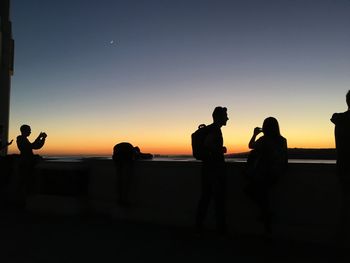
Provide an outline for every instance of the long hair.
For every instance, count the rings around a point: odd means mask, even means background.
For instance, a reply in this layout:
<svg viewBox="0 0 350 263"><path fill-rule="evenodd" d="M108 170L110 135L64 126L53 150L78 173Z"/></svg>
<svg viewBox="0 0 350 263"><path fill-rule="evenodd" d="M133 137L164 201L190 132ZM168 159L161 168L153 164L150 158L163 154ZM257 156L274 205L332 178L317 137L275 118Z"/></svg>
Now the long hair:
<svg viewBox="0 0 350 263"><path fill-rule="evenodd" d="M276 118L272 117L269 117L265 119L263 123L263 127L262 128L265 136L276 137L280 136L280 131L278 122Z"/></svg>

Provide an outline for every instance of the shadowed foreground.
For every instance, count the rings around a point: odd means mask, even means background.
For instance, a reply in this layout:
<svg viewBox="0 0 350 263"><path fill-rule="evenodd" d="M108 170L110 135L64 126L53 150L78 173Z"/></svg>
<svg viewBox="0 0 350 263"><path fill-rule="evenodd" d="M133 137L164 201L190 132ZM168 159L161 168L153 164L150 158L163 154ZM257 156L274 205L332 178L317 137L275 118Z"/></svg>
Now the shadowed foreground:
<svg viewBox="0 0 350 263"><path fill-rule="evenodd" d="M228 238L219 237L210 232L201 237L194 235L191 228L127 222L105 217L97 216L45 216L22 211L8 209L0 211L0 238L1 244L0 262L51 262L116 262L120 260L131 262L142 262L152 260L161 260L175 262L185 261L219 262L223 261L238 262L261 262L261 260L273 262L349 262L350 257L345 254L346 250L339 251L331 244L309 243L276 239L268 240L262 236L250 235L239 235Z"/></svg>

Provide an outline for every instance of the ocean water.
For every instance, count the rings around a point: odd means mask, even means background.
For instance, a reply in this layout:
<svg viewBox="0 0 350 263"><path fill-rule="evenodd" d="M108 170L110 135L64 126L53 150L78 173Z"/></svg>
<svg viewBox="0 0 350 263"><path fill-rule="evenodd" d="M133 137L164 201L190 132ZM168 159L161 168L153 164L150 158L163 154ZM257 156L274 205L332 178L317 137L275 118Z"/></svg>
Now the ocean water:
<svg viewBox="0 0 350 263"><path fill-rule="evenodd" d="M55 162L80 162L84 160L92 159L99 160L110 160L113 158L110 156L94 156L88 155L90 156L44 156L44 160ZM179 156L173 155L163 156L156 156L151 160L144 160L147 161L160 161L189 162L201 162L190 156ZM289 159L288 162L291 163L295 163L316 164L335 164L336 160L313 159ZM246 162L247 158L226 158L226 162Z"/></svg>

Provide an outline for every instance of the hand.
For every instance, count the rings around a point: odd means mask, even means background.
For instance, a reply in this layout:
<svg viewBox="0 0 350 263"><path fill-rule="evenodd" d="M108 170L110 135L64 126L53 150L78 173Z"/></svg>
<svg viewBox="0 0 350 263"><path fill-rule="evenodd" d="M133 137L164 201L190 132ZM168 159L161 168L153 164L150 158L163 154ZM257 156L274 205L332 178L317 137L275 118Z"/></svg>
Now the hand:
<svg viewBox="0 0 350 263"><path fill-rule="evenodd" d="M13 140L13 138L11 141L7 143L8 146L12 144Z"/></svg>
<svg viewBox="0 0 350 263"><path fill-rule="evenodd" d="M41 138L45 139L47 136L48 135L44 132L41 132L40 135Z"/></svg>
<svg viewBox="0 0 350 263"><path fill-rule="evenodd" d="M254 130L254 134L255 136L262 132L262 128L258 127L257 126Z"/></svg>

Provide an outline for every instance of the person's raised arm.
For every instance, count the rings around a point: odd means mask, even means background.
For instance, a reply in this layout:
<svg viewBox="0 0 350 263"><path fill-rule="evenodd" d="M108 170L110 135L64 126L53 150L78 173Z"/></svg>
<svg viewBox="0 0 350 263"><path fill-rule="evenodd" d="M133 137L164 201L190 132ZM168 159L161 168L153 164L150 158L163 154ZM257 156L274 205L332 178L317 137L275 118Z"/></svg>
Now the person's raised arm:
<svg viewBox="0 0 350 263"><path fill-rule="evenodd" d="M7 147L12 144L13 140L11 140L11 141L4 144L5 145L0 145L0 150L2 150L6 148Z"/></svg>
<svg viewBox="0 0 350 263"><path fill-rule="evenodd" d="M41 132L37 138L32 144L32 149L38 149L42 148L45 143L45 140L47 136L46 133L42 132Z"/></svg>
<svg viewBox="0 0 350 263"><path fill-rule="evenodd" d="M252 136L249 142L248 146L250 149L254 149L255 147L256 138L258 134L262 132L262 129L258 127L254 128L254 131Z"/></svg>

